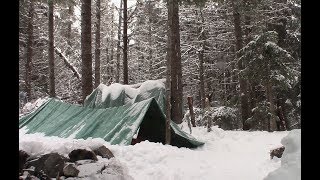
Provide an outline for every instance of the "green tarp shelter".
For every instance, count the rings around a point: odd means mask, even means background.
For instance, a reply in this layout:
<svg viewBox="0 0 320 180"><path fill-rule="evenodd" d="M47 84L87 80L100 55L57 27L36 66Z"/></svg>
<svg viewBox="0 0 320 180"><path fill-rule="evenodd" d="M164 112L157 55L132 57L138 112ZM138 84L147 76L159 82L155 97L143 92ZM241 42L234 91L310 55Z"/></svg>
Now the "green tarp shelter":
<svg viewBox="0 0 320 180"><path fill-rule="evenodd" d="M57 136L67 138L85 139L90 137L95 138L101 138L113 144L127 145L131 144L135 134L143 140L148 140L152 142L165 142L165 116L163 112L164 102L163 88L157 88L157 86L151 88L147 88L142 85L138 88L133 88L127 85L114 84L114 87L101 85L88 96L83 107L62 102L56 99L50 99L33 112L19 119L19 128L26 127L28 133L34 133L39 132L43 133L47 136ZM171 121L171 146L194 148L204 144L180 129L177 124ZM153 85L148 82L147 86Z"/></svg>

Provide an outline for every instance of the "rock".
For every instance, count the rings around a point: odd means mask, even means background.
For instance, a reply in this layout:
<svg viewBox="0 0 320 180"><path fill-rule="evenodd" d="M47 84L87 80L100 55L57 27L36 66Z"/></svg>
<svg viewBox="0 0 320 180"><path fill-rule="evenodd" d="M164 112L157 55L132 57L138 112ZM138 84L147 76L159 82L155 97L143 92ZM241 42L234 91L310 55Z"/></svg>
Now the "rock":
<svg viewBox="0 0 320 180"><path fill-rule="evenodd" d="M279 157L277 158L281 158L284 150L285 150L285 147L283 146L278 148L277 148L270 151L270 157L272 160L274 156Z"/></svg>
<svg viewBox="0 0 320 180"><path fill-rule="evenodd" d="M35 167L35 175L41 173L39 174L44 174L51 178L56 178L56 177L58 173L61 174L63 173L63 168L68 159L61 155L57 153L49 153L51 154L46 154L44 155L28 161L27 160L26 167L31 167L31 166Z"/></svg>
<svg viewBox="0 0 320 180"><path fill-rule="evenodd" d="M24 151L23 150L19 150L19 173L23 171L22 170L25 166L25 164L27 160L27 159L31 156Z"/></svg>
<svg viewBox="0 0 320 180"><path fill-rule="evenodd" d="M91 151L84 149L77 149L75 150L74 150L68 154L69 157L71 162L74 162L80 160L88 159L92 159L92 160L96 161L98 160L95 153Z"/></svg>
<svg viewBox="0 0 320 180"><path fill-rule="evenodd" d="M79 160L75 162L76 167L77 166L85 164L94 163L95 161L91 159L87 159L85 160Z"/></svg>
<svg viewBox="0 0 320 180"><path fill-rule="evenodd" d="M113 153L106 147L104 146L100 146L100 147L92 151L95 153L95 154L101 156L101 157L109 159L114 157Z"/></svg>
<svg viewBox="0 0 320 180"><path fill-rule="evenodd" d="M43 170L39 171L36 172L34 167L33 166L27 169L24 169L23 172L22 176L19 177L20 179L25 180L51 180L50 176L49 178L46 174L44 174Z"/></svg>
<svg viewBox="0 0 320 180"><path fill-rule="evenodd" d="M19 180L50 180L50 178L45 176L40 176L38 177L27 171L24 171L22 176L19 176Z"/></svg>
<svg viewBox="0 0 320 180"><path fill-rule="evenodd" d="M79 170L77 169L75 164L73 163L69 163L63 168L63 172L64 176L69 177L77 177L79 173Z"/></svg>

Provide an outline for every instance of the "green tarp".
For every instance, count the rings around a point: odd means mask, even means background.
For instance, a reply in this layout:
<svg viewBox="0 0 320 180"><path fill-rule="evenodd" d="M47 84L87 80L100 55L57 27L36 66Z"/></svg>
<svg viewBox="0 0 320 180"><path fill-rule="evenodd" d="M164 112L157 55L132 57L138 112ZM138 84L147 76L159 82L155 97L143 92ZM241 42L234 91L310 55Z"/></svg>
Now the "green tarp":
<svg viewBox="0 0 320 180"><path fill-rule="evenodd" d="M55 99L50 99L35 111L23 117L19 121L19 128L26 127L28 133L34 133L39 132L43 133L47 136L57 136L67 138L85 139L90 137L95 138L101 138L113 144L130 145L134 135L138 132L138 137L154 142L165 142L165 116L163 112L164 98L162 88L158 89L157 88L147 89L142 88L135 91L127 87L122 91L117 88L113 87L114 92L104 89L100 86L91 93L86 99L84 107L65 103ZM171 121L171 145L182 147L195 148L205 143L196 140L195 138L181 130L178 125Z"/></svg>

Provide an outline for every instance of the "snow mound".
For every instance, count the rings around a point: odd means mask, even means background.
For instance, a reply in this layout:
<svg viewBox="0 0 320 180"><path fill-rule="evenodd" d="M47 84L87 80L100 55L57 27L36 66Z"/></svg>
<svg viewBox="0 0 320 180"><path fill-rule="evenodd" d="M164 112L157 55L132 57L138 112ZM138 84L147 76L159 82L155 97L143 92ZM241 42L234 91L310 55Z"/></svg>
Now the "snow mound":
<svg viewBox="0 0 320 180"><path fill-rule="evenodd" d="M52 153L54 152L59 153L67 157L69 153L73 150L78 149L86 149L91 150L103 145L107 145L108 148L109 143L100 138L89 138L85 140L83 139L62 138L54 136L49 137L42 133L26 134L27 130L26 128L23 128L19 130L19 150L22 150L26 152L32 156L37 156L42 155L48 153Z"/></svg>
<svg viewBox="0 0 320 180"><path fill-rule="evenodd" d="M20 116L30 113L34 111L38 108L50 98L48 97L44 97L46 98L40 98L33 102L32 101L25 104L21 111L19 115Z"/></svg>
<svg viewBox="0 0 320 180"><path fill-rule="evenodd" d="M139 101L144 100L149 98L151 93L154 89L165 89L164 79L159 79L161 80L148 80L142 83L130 85L124 85L117 83L112 84L109 86L102 84L100 84L97 88L98 93L98 97L95 102L95 105L98 106L103 102L107 100L107 99L113 101L120 101L118 100L122 97L124 97L124 103L127 104L131 104L135 102L138 97L141 100ZM91 94L86 97L87 100Z"/></svg>
<svg viewBox="0 0 320 180"><path fill-rule="evenodd" d="M288 135L281 140L281 142L285 147L285 149L281 158L281 167L270 173L263 179L266 180L282 180L286 179L295 180L300 180L301 178L301 129L296 129L291 131Z"/></svg>

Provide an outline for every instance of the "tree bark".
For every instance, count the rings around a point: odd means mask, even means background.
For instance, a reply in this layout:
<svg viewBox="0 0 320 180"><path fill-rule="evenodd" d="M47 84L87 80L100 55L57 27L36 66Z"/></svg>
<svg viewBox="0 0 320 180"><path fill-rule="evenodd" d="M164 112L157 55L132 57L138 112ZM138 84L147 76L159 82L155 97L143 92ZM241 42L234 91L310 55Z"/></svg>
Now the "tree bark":
<svg viewBox="0 0 320 180"><path fill-rule="evenodd" d="M182 77L181 58L180 43L179 20L179 6L178 1L174 0L169 0L168 3L168 46L167 53L169 61L171 64L171 78L171 106L172 106L171 111L171 117L173 121L179 124L182 122L183 115L182 114Z"/></svg>
<svg viewBox="0 0 320 180"><path fill-rule="evenodd" d="M266 86L266 90L267 96L269 103L270 107L269 108L271 116L270 115L269 124L269 130L270 132L278 130L277 129L276 118L274 102L273 103L273 98L272 85L270 81L268 82L267 82Z"/></svg>
<svg viewBox="0 0 320 180"><path fill-rule="evenodd" d="M165 144L170 144L171 142L171 130L170 126L171 116L171 93L170 91L171 87L170 73L171 75L170 68L170 63L168 58L167 60L167 64L166 81L166 114L165 131Z"/></svg>
<svg viewBox="0 0 320 180"><path fill-rule="evenodd" d="M204 62L204 58L205 42L205 33L202 25L199 29L199 33L200 33L199 39L201 42L201 49L202 50L198 51L199 65L199 71L200 89L200 99L201 109L204 109L205 107L205 92L204 75L204 65L203 67ZM200 13L202 24L203 26L204 22L204 19L202 14L202 10L200 6Z"/></svg>
<svg viewBox="0 0 320 180"><path fill-rule="evenodd" d="M122 19L121 15L122 3L123 0L120 0L119 15L118 33L117 49L117 53L116 58L117 58L116 67L117 71L116 76L116 83L119 83L120 81L120 50L121 46L120 48L121 36L121 29Z"/></svg>
<svg viewBox="0 0 320 180"><path fill-rule="evenodd" d="M199 93L200 91L200 101L201 109L204 109L205 107L205 96L204 79L204 70L203 63L204 51L203 49L198 52L199 64L199 71L200 89Z"/></svg>
<svg viewBox="0 0 320 180"><path fill-rule="evenodd" d="M193 100L192 96L188 96L187 101L188 99L188 104L191 120L192 126L195 127L196 127L195 121L195 117L193 109Z"/></svg>
<svg viewBox="0 0 320 180"><path fill-rule="evenodd" d="M170 144L171 140L171 131L170 127L171 115L171 64L170 60L167 55L166 62L166 67L167 65L166 73L166 79L165 83L166 93L166 114L165 131L165 142L166 144ZM167 44L169 41L168 39L168 41Z"/></svg>
<svg viewBox="0 0 320 180"><path fill-rule="evenodd" d="M128 49L128 45L127 28L128 19L127 14L127 0L123 0L124 4L123 2L124 7L123 10L123 82L124 84L128 84L128 54L127 56Z"/></svg>
<svg viewBox="0 0 320 180"><path fill-rule="evenodd" d="M82 101L84 102L85 99L87 95L88 95L92 92L93 88L92 75L92 66L91 37L91 0L84 0L82 1L81 12L81 49L82 69Z"/></svg>
<svg viewBox="0 0 320 180"><path fill-rule="evenodd" d="M205 118L207 118L207 132L209 132L213 129L211 129L212 123L212 121L210 117L209 118L210 107L210 103L209 98L205 98L205 107L206 111L205 114Z"/></svg>
<svg viewBox="0 0 320 180"><path fill-rule="evenodd" d="M245 122L249 117L249 108L247 92L247 83L240 75L239 79L240 87L240 93L241 111L241 115L243 127L243 130L248 130L250 129L249 125ZM235 34L236 42L236 51L238 51L242 48L243 44L242 39L242 35L241 22L240 15L238 7L234 2L236 0L232 0L233 11L234 23ZM241 61L238 61L238 66L239 70L243 70L244 69L243 65Z"/></svg>
<svg viewBox="0 0 320 180"><path fill-rule="evenodd" d="M49 0L48 2L49 8L49 25L48 23L49 30L48 28L49 34L49 47L48 51L49 57L49 95L50 97L54 97L56 96L55 89L55 81L54 64L54 33L53 35L54 27L53 10L54 9L53 0Z"/></svg>
<svg viewBox="0 0 320 180"><path fill-rule="evenodd" d="M101 22L100 7L101 5L100 0L96 0L96 20L97 18L96 24L95 41L95 87L98 87L100 83L100 26Z"/></svg>
<svg viewBox="0 0 320 180"><path fill-rule="evenodd" d="M33 52L33 42L34 38L33 31L33 25L34 9L34 5L32 0L31 0L28 12L28 19L27 38L27 43L26 54L25 73L25 79L26 91L28 99L29 100L33 99L32 98L31 83L31 72L32 68L31 67Z"/></svg>

